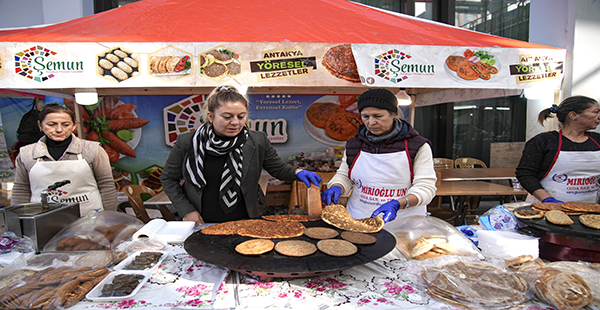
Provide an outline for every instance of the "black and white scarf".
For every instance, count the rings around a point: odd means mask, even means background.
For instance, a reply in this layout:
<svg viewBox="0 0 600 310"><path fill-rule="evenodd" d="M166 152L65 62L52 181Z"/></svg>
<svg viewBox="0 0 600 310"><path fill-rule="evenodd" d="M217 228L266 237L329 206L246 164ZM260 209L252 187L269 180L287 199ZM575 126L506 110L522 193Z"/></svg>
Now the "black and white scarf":
<svg viewBox="0 0 600 310"><path fill-rule="evenodd" d="M220 205L224 212L229 213L236 204L238 200L238 192L241 187L243 154L242 153L242 147L246 141L248 136L248 130L245 126L242 131L235 137L231 139L222 139L214 133L212 124L205 123L196 131L192 139L188 153L188 157L186 161L186 169L190 177L192 183L200 190L207 184L203 173L204 169L205 153L215 156L227 155L222 174L219 195L221 198Z"/></svg>

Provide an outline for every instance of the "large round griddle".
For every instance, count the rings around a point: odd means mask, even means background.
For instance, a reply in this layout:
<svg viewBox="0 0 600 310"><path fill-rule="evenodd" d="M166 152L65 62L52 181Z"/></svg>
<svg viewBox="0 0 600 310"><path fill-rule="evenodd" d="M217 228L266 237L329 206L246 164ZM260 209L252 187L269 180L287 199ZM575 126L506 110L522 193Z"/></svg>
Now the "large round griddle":
<svg viewBox="0 0 600 310"><path fill-rule="evenodd" d="M395 237L385 229L373 234L377 239L377 243L370 245L356 245L358 249L357 253L351 256L343 257L333 257L319 251L308 256L302 257L291 257L282 255L273 250L265 254L253 256L241 255L235 251L235 246L242 242L249 240L253 238L236 235L206 235L198 231L189 236L184 243L184 247L188 254L202 261L248 274L254 274L267 279L278 277L286 278L293 277L304 277L334 272L371 262L385 255L394 249L396 242ZM343 231L320 220L316 221L302 222L307 227L328 227L336 230L340 235ZM280 241L291 240L301 240L310 242L316 245L319 240L303 236L287 239L271 239L275 244Z"/></svg>
<svg viewBox="0 0 600 310"><path fill-rule="evenodd" d="M595 229L585 226L579 221L578 216L570 215L574 223L570 225L558 225L551 223L544 218L534 219L522 219L515 217L519 223L526 226L519 229L519 231L526 234L533 235L540 238L539 243L539 257L553 261L575 261L600 262L600 230ZM531 209L531 205L515 208L515 211L526 209Z"/></svg>

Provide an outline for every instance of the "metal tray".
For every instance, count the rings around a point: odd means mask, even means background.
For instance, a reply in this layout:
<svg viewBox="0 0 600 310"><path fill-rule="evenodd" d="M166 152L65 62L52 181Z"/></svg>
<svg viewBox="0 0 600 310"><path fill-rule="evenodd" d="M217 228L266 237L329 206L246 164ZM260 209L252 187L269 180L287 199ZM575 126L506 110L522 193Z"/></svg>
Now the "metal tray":
<svg viewBox="0 0 600 310"><path fill-rule="evenodd" d="M245 273L258 275L263 278L282 277L304 277L338 271L367 263L382 257L394 249L396 242L395 237L385 229L373 234L377 239L377 243L369 245L356 245L359 251L352 256L342 257L336 257L330 256L320 251L305 257L291 257L282 255L273 250L265 254L254 256L241 255L235 251L235 245L253 238L236 235L206 235L198 231L189 236L185 242L184 247L187 253L200 260L209 263ZM326 227L333 228L341 234L342 230L321 221L302 222L307 227ZM303 235L299 237L287 239L270 239L275 243L286 240L301 240L310 242L316 245L318 241Z"/></svg>

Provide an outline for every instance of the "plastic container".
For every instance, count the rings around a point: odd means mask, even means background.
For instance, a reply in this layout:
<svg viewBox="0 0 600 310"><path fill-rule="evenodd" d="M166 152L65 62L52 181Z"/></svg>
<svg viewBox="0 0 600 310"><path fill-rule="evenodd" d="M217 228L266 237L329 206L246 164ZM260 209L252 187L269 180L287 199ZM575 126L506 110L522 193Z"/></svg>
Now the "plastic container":
<svg viewBox="0 0 600 310"><path fill-rule="evenodd" d="M93 301L120 301L129 299L133 297L149 279L151 275L151 272L131 271L126 271L123 270L119 271L113 271L107 276L86 295L86 298ZM131 293L127 295L123 296L102 296L102 290L105 285L111 284L114 278L118 275L123 275L121 274L130 275L142 275L143 277Z"/></svg>
<svg viewBox="0 0 600 310"><path fill-rule="evenodd" d="M129 256L118 264L113 268L114 270L133 271L146 271L146 272L150 271L157 266L167 257L168 253L164 251L138 251ZM139 256L146 252L161 253L161 256L154 262L147 267L143 269L132 269L129 265L135 261Z"/></svg>

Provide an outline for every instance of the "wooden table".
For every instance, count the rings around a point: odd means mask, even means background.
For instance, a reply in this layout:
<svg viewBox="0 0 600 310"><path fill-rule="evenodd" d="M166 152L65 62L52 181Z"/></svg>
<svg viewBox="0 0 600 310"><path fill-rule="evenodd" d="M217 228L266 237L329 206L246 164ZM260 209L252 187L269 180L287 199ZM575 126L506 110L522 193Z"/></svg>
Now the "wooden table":
<svg viewBox="0 0 600 310"><path fill-rule="evenodd" d="M441 181L471 181L478 180L476 181L487 180L507 180L515 177L515 172L516 168L472 168L470 169L437 169L435 170L441 174Z"/></svg>
<svg viewBox="0 0 600 310"><path fill-rule="evenodd" d="M441 181L437 188L436 196L447 196L451 197L453 207L455 210L455 215L445 220L451 221L459 217L459 223L462 225L466 224L466 218L468 206L466 203L466 197L481 196L506 196L527 195L527 191L523 189L514 189L513 187L480 181ZM455 196L459 198L455 206L454 198ZM472 169L455 169L458 170L474 170Z"/></svg>

